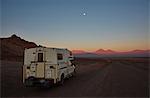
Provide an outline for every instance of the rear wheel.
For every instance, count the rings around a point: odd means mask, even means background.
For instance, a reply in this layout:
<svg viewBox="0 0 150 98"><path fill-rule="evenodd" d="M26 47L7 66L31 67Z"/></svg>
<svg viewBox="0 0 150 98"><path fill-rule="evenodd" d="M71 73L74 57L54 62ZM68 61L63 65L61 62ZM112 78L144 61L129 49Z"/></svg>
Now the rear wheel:
<svg viewBox="0 0 150 98"><path fill-rule="evenodd" d="M28 87L33 86L33 82L35 78L33 77L27 77L29 78L25 80L25 86Z"/></svg>
<svg viewBox="0 0 150 98"><path fill-rule="evenodd" d="M25 86L28 87L33 86L33 82L29 80L26 80L25 82Z"/></svg>
<svg viewBox="0 0 150 98"><path fill-rule="evenodd" d="M49 88L50 86L50 85L49 81L45 81L43 84L44 89L45 88Z"/></svg>

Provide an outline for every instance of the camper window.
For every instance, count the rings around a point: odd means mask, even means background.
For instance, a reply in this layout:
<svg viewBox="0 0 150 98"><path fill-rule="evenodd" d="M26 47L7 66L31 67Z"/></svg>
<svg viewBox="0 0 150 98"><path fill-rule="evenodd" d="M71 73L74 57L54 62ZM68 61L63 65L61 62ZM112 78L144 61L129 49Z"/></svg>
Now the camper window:
<svg viewBox="0 0 150 98"><path fill-rule="evenodd" d="M57 54L57 58L58 60L62 60L63 59L63 55L61 54Z"/></svg>
<svg viewBox="0 0 150 98"><path fill-rule="evenodd" d="M38 53L38 62L43 62L43 53Z"/></svg>

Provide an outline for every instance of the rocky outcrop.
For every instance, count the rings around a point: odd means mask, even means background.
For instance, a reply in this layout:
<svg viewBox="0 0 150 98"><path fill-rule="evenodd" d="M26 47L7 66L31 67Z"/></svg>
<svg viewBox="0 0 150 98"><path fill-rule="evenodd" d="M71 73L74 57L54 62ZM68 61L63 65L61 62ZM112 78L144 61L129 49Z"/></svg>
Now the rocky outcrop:
<svg viewBox="0 0 150 98"><path fill-rule="evenodd" d="M35 43L27 41L19 37L14 34L10 37L6 38L0 38L0 42L1 46L0 44L1 53L0 56L1 54L0 59L3 60L9 60L13 61L11 60L16 61L23 61L24 51L25 47L26 48L38 47L37 46Z"/></svg>

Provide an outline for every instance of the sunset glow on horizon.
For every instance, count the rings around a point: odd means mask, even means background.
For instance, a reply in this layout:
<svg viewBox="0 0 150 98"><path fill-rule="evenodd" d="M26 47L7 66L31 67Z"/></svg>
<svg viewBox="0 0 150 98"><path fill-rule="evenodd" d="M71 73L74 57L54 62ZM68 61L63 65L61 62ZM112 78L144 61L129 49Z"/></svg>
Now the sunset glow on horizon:
<svg viewBox="0 0 150 98"><path fill-rule="evenodd" d="M135 45L131 45L134 43L131 43L130 42L122 44L121 42L116 42L115 46L114 44L111 44L111 42L107 43L98 43L100 44L94 43L81 43L83 42L77 43L71 43L73 44L69 43L65 43L59 42L61 43L42 43L43 46L50 47L65 48L67 48L71 50L81 50L90 52L95 51L99 49L109 50L109 49L111 50L123 52L125 51L138 50L136 49L141 50L146 50L150 49L148 47L148 42L143 43L139 44L140 42L135 43L133 44ZM80 47L77 46L81 45L80 46Z"/></svg>
<svg viewBox="0 0 150 98"><path fill-rule="evenodd" d="M58 0L2 0L1 5L2 3L2 15L0 16L2 20L2 24L1 37L8 37L15 34L26 40L37 43L36 44L48 47L67 48L70 50L74 50L95 51L99 49L110 49L116 51L127 51L139 49L140 50L146 50L150 49L150 41L148 40L150 36L148 28L149 17L148 13L149 11L148 7L149 1L147 0L62 0L64 1Z"/></svg>

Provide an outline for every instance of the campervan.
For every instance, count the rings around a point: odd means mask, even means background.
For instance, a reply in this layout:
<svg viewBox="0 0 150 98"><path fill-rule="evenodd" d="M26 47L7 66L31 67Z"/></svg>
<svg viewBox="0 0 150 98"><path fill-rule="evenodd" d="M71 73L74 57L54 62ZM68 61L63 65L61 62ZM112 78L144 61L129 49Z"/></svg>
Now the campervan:
<svg viewBox="0 0 150 98"><path fill-rule="evenodd" d="M24 56L23 74L23 83L27 86L49 86L53 84L62 84L64 83L64 79L67 78L71 77L71 76L75 75L75 68L76 68L74 63L73 62L74 58L71 52L67 49L56 48L38 47L33 48L25 49Z"/></svg>

